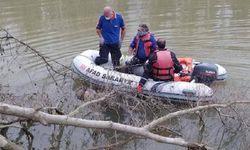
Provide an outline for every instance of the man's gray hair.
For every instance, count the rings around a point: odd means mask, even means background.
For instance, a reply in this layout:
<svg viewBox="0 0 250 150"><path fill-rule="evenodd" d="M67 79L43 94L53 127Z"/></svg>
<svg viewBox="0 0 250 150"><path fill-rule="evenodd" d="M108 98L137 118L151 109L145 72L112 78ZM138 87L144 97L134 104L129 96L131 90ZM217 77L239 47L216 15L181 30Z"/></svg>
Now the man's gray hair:
<svg viewBox="0 0 250 150"><path fill-rule="evenodd" d="M145 24L139 24L139 27L143 28L145 32L149 32L149 29L147 25Z"/></svg>

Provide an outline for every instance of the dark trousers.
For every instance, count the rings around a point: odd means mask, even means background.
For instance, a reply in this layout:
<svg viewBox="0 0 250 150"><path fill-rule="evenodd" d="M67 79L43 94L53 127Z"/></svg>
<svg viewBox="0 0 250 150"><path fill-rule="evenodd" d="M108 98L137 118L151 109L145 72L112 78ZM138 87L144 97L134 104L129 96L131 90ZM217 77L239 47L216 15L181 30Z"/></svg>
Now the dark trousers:
<svg viewBox="0 0 250 150"><path fill-rule="evenodd" d="M100 45L100 49L99 53L100 57L99 55L95 60L95 63L98 65L100 65L108 62L108 56L110 52L111 56L112 62L114 66L119 66L120 64L120 59L122 55L120 49L120 44L118 43L116 44L106 44Z"/></svg>

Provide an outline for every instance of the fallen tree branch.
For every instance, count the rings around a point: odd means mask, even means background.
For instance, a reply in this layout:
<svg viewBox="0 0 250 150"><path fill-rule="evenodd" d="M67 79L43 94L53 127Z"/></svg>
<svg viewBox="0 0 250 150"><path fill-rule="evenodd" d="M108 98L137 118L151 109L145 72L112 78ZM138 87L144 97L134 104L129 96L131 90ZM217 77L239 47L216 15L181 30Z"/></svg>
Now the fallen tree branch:
<svg viewBox="0 0 250 150"><path fill-rule="evenodd" d="M27 118L31 119L31 120L40 122L43 124L56 124L72 126L84 128L93 128L106 129L110 129L128 133L132 134L149 138L159 142L165 143L172 144L193 149L198 148L203 148L203 147L207 150L213 149L201 144L188 142L181 138L171 138L162 136L152 133L145 128L131 126L118 123L116 123L109 121L104 121L90 120L75 118L64 115L53 115L38 111L32 108L24 108L19 106L11 105L3 103L0 103L0 112L1 114L10 115L18 117Z"/></svg>
<svg viewBox="0 0 250 150"><path fill-rule="evenodd" d="M79 113L80 113L81 109L82 109L87 106L91 104L100 102L105 100L110 96L115 93L113 92L112 92L107 95L98 99L89 101L85 103L84 103L78 107L73 111L68 114L69 117L71 117Z"/></svg>
<svg viewBox="0 0 250 150"><path fill-rule="evenodd" d="M11 128L9 127L16 128L22 128L22 126L18 125L13 125L15 124L11 125L0 125L0 129L7 128Z"/></svg>
<svg viewBox="0 0 250 150"><path fill-rule="evenodd" d="M14 143L5 138L4 136L0 135L0 148L4 150L24 150L24 148L20 147L22 146L17 145Z"/></svg>
<svg viewBox="0 0 250 150"><path fill-rule="evenodd" d="M19 118L11 121L0 121L0 124L3 125L10 125L15 123L20 122L28 121L30 119L23 118Z"/></svg>
<svg viewBox="0 0 250 150"><path fill-rule="evenodd" d="M193 108L187 109L182 110L171 113L169 113L169 114L155 120L148 124L144 126L145 129L150 130L160 124L172 118L176 118L175 117L187 114L196 112L197 111L213 108L224 108L237 104L243 104L250 103L250 101L237 101L239 102L235 101L237 102L233 102L225 104L213 104L202 106L198 106Z"/></svg>

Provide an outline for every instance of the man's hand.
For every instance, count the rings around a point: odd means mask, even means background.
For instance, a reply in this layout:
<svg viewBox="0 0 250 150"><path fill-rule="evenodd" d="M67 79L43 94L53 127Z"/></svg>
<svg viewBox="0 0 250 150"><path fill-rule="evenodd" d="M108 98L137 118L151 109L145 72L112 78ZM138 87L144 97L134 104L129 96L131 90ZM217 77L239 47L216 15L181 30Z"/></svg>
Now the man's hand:
<svg viewBox="0 0 250 150"><path fill-rule="evenodd" d="M122 44L122 40L120 40L119 43L119 48L121 49Z"/></svg>
<svg viewBox="0 0 250 150"><path fill-rule="evenodd" d="M100 29L96 29L96 32L99 38L99 44L102 45L104 44L104 38L102 37L101 30Z"/></svg>
<svg viewBox="0 0 250 150"><path fill-rule="evenodd" d="M139 83L137 87L137 92L140 93L142 92L142 88L143 88L142 84Z"/></svg>
<svg viewBox="0 0 250 150"><path fill-rule="evenodd" d="M103 45L104 43L104 38L102 37L100 37L99 40L100 45Z"/></svg>
<svg viewBox="0 0 250 150"><path fill-rule="evenodd" d="M121 41L123 41L125 37L126 31L126 27L122 27L124 28L121 28Z"/></svg>

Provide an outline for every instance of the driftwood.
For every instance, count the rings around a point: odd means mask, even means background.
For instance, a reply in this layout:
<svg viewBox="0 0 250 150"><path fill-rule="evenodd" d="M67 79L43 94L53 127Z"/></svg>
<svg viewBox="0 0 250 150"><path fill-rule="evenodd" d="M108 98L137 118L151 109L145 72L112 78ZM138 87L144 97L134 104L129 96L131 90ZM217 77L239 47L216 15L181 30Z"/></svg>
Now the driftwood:
<svg viewBox="0 0 250 150"><path fill-rule="evenodd" d="M213 149L201 144L188 142L181 138L173 138L161 136L150 132L150 129L156 125L161 123L166 120L170 118L176 117L183 114L192 113L199 110L211 108L222 107L226 107L230 105L226 104L215 104L203 106L200 106L193 108L185 110L178 111L173 113L171 113L159 119L154 121L143 127L135 127L118 123L116 123L109 121L88 120L70 117L66 115L54 115L50 114L31 108L26 108L18 106L6 104L4 103L0 103L0 113L2 114L25 118L35 121L40 122L45 125L50 124L55 124L71 126L79 127L84 128L89 128L110 129L115 130L132 134L139 136L141 136L152 139L156 141L180 146L185 147L192 149L200 148L207 149Z"/></svg>
<svg viewBox="0 0 250 150"><path fill-rule="evenodd" d="M26 108L14 105L4 103L0 103L0 113L2 114L14 116L22 118L30 119L30 120L42 123L43 125L52 124L64 125L69 126L73 126L83 128L109 129L129 133L138 136L149 138L159 142L177 145L179 146L186 147L191 150L195 150L199 149L206 150L210 150L213 149L203 144L188 142L181 138L174 138L166 137L150 132L153 128L168 120L172 118L191 113L195 113L195 112L212 108L223 108L230 107L236 104L243 104L250 103L249 101L241 101L239 102L235 102L224 104L213 104L202 106L198 106L193 108L182 110L168 114L160 118L155 120L148 124L142 127L136 127L113 122L109 121L89 120L71 117L70 115L55 115L46 113L41 111L43 109ZM10 143L7 139L1 136L0 139L0 147L10 146ZM87 104L81 106L75 112L70 114L72 115L79 112L79 109ZM92 102L99 102L103 100L102 98ZM15 144L12 146L16 146Z"/></svg>
<svg viewBox="0 0 250 150"><path fill-rule="evenodd" d="M20 147L22 146L17 145L14 143L6 139L4 136L0 135L0 148L2 148L4 150L24 150L24 148Z"/></svg>

